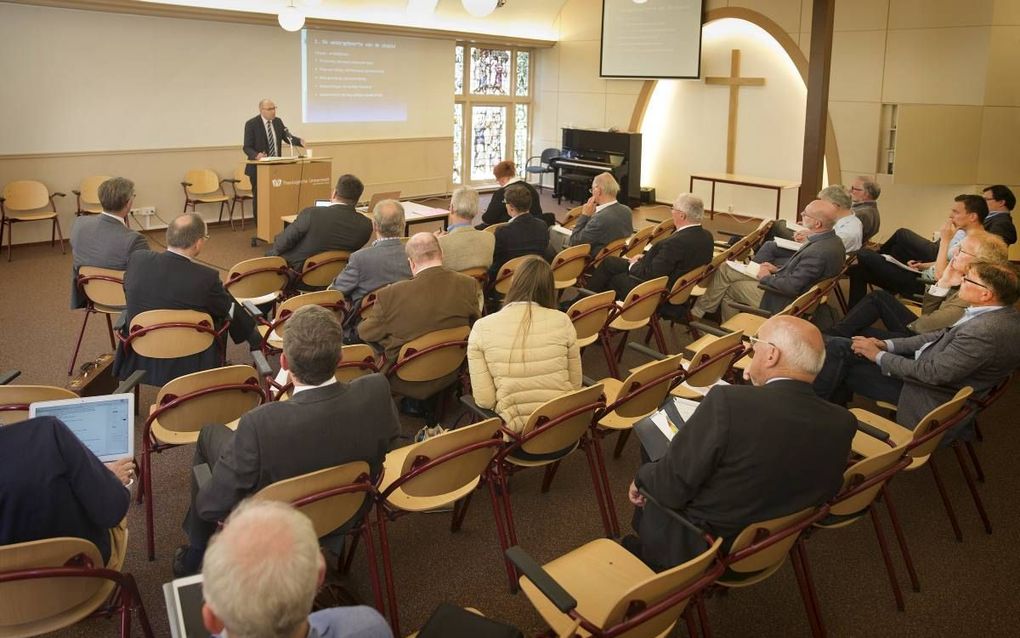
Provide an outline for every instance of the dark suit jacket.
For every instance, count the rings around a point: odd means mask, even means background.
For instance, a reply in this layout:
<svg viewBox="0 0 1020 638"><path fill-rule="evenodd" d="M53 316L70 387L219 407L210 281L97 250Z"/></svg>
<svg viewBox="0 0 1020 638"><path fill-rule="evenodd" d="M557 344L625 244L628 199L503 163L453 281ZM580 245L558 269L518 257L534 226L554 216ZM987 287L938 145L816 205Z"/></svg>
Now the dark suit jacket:
<svg viewBox="0 0 1020 638"><path fill-rule="evenodd" d="M779 291L778 293L766 291L759 307L773 313L782 309L798 296L823 279L835 276L843 266L846 258L844 245L834 231L813 235L805 246L795 253L786 264L776 272L761 279L761 283Z"/></svg>
<svg viewBox="0 0 1020 638"><path fill-rule="evenodd" d="M71 297L71 309L84 308L86 300L77 287L78 272L81 266L89 266L119 270L126 270L130 254L137 250L149 250L149 245L146 238L138 232L130 229L116 219L104 214L80 216L76 218L71 233L71 242L73 258Z"/></svg>
<svg viewBox="0 0 1020 638"><path fill-rule="evenodd" d="M510 220L504 200L505 191L506 187L516 184L523 184L529 191L532 198L531 206L529 211L532 215L541 219L543 213L541 205L540 195L533 185L524 180L520 180L511 183L496 190L492 195L487 208L482 217L482 222L487 225L491 225L506 222Z"/></svg>
<svg viewBox="0 0 1020 638"><path fill-rule="evenodd" d="M734 385L714 387L673 439L665 456L639 468L635 481L665 507L674 509L703 530L730 541L747 525L799 511L825 502L839 491L857 421L851 413L816 396L810 384L792 380L778 380L763 386ZM638 526L644 559L659 569L678 565L704 550L704 543L650 502L643 509Z"/></svg>
<svg viewBox="0 0 1020 638"><path fill-rule="evenodd" d="M255 160L258 153L264 153L269 154L269 139L260 114L246 121L244 131L243 150L248 160ZM279 117L273 119L273 127L276 142L274 156L280 156L285 135L284 131L285 125ZM247 165L244 171L255 184L257 165ZM302 146L304 141L291 133L290 135L295 145Z"/></svg>
<svg viewBox="0 0 1020 638"><path fill-rule="evenodd" d="M223 287L217 271L172 252L138 251L132 254L125 277L125 290L127 303L125 331L129 330L133 318L141 312L160 309L189 309L208 313L219 326L226 319L235 301ZM181 375L220 366L220 359L215 342L205 352L177 359L152 359L118 347L113 371L122 379L138 368L148 370L143 383L160 386ZM241 306L235 305L229 333L237 343L245 340L254 328L254 322Z"/></svg>
<svg viewBox="0 0 1020 638"><path fill-rule="evenodd" d="M579 216L569 239L569 245L573 246L585 243L591 244L591 255L595 256L605 246L616 239L628 237L634 233L633 224L633 215L631 209L625 205L617 202L601 210L590 216L584 215Z"/></svg>
<svg viewBox="0 0 1020 638"><path fill-rule="evenodd" d="M645 281L663 276L669 276L669 285L672 286L676 279L700 266L707 264L711 261L714 251L714 239L712 233L699 225L686 227L673 233L670 237L652 246L644 255L629 271L629 275Z"/></svg>
<svg viewBox="0 0 1020 638"><path fill-rule="evenodd" d="M306 259L318 253L331 250L355 251L363 247L372 236L372 223L369 218L355 210L353 206L346 204L335 204L327 207L310 207L301 211L294 222L289 225L276 237L272 246L267 250L266 254L283 256L293 270L300 272Z"/></svg>
<svg viewBox="0 0 1020 638"><path fill-rule="evenodd" d="M360 460L368 462L374 477L378 475L384 456L401 429L385 376L369 375L352 381L301 391L288 401L265 404L244 415L231 441L213 466L211 479L195 494L195 511L203 521L222 521L241 500L274 482L337 465Z"/></svg>
<svg viewBox="0 0 1020 638"><path fill-rule="evenodd" d="M109 529L117 525L126 515L131 498L127 489L61 421L54 417L40 417L0 427L0 545L67 536L87 539L97 546L105 562L109 560L111 551Z"/></svg>
<svg viewBox="0 0 1020 638"><path fill-rule="evenodd" d="M527 255L533 255L544 256L549 242L549 228L542 219L531 215L519 215L505 226L498 228L495 232L495 241L492 264L489 275L495 275L503 264L516 257Z"/></svg>
<svg viewBox="0 0 1020 638"><path fill-rule="evenodd" d="M862 224L862 245L866 244L880 229L880 215L876 201L863 201L852 204L852 211L860 220Z"/></svg>
<svg viewBox="0 0 1020 638"><path fill-rule="evenodd" d="M990 214L985 220L983 225L986 231L1001 236L1008 246L1017 242L1017 232L1010 213L1002 213L1000 214Z"/></svg>

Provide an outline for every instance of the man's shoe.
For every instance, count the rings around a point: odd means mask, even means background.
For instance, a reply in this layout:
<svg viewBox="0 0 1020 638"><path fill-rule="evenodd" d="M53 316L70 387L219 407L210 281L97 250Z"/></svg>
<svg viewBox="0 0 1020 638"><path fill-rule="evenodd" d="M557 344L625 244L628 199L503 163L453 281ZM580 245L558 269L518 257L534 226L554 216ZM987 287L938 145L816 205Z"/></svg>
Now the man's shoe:
<svg viewBox="0 0 1020 638"><path fill-rule="evenodd" d="M188 545L181 545L175 550L172 565L173 574L175 578L181 578L193 575L199 572L201 566L191 566L189 560L190 556L193 552Z"/></svg>

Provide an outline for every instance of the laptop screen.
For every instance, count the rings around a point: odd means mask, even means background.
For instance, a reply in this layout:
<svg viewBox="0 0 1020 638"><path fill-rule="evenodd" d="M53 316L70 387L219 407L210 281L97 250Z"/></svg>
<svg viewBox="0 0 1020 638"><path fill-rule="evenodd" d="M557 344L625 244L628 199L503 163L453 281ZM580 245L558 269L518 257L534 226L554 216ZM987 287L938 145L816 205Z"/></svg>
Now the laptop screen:
<svg viewBox="0 0 1020 638"><path fill-rule="evenodd" d="M103 396L33 403L30 407L30 417L43 416L52 416L61 420L101 461L106 462L132 457L134 453L133 418L134 414L134 397L131 393Z"/></svg>

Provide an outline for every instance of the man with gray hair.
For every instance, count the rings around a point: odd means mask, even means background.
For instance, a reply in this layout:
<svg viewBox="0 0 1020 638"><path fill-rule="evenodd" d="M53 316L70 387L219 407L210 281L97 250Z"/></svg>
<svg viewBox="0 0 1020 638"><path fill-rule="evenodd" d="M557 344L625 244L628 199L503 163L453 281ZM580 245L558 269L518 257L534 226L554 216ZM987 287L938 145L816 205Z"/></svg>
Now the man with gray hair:
<svg viewBox="0 0 1020 638"><path fill-rule="evenodd" d="M403 207L398 200L388 199L377 203L373 211L373 227L377 239L367 246L353 253L347 265L329 287L338 290L357 305L365 295L393 282L411 278L411 272L408 266L401 237L404 235L405 215Z"/></svg>
<svg viewBox="0 0 1020 638"><path fill-rule="evenodd" d="M863 245L863 226L861 220L855 216L851 210L851 195L842 185L831 185L818 192L818 198L835 206L833 231L842 240L846 254L858 252ZM770 263L781 266L791 259L795 251L778 246L771 238L778 237L803 243L812 232L806 230L795 232L778 223L769 232L770 240L765 242L754 255L754 261L758 263Z"/></svg>
<svg viewBox="0 0 1020 638"><path fill-rule="evenodd" d="M715 386L673 437L664 454L641 466L629 489L629 499L637 507L633 524L639 538L624 538L624 544L657 571L685 562L705 550L704 540L673 519L663 508L674 510L707 533L724 539L725 547L749 524L799 512L828 501L840 488L856 427L856 418L844 408L829 404L815 395L811 384L824 364L825 348L820 331L804 319L778 315L765 321L752 341L754 354L745 376L752 384ZM656 500L649 503L642 491Z"/></svg>
<svg viewBox="0 0 1020 638"><path fill-rule="evenodd" d="M633 287L641 282L664 276L669 278L668 285L672 286L677 279L698 267L711 262L714 250L713 234L701 226L704 207L701 199L689 193L678 195L671 209L671 214L675 232L646 251L643 255L628 260L617 257L608 257L589 279L587 288L597 291L614 289L618 299L624 299Z"/></svg>
<svg viewBox="0 0 1020 638"><path fill-rule="evenodd" d="M325 581L326 565L318 545L315 531L309 518L286 503L253 499L242 503L230 516L222 530L213 537L203 565L203 622L209 633L236 638L392 638L390 627L376 610L368 606L336 607L312 612L313 602L318 589Z"/></svg>
<svg viewBox="0 0 1020 638"><path fill-rule="evenodd" d="M444 266L451 270L460 271L476 268L488 268L492 265L495 242L495 234L477 230L472 227L472 222L479 210L479 197L477 191L469 186L464 186L455 190L452 195L450 205L449 225L445 233L440 231L437 234L443 254Z"/></svg>
<svg viewBox="0 0 1020 638"><path fill-rule="evenodd" d="M290 400L263 404L242 416L235 431L224 425L206 425L199 433L193 466L210 466L211 476L203 485L193 480L192 503L183 526L190 543L178 549L173 562L176 576L197 572L208 541L218 525L243 498L277 481L354 461L368 462L372 476L379 474L384 456L399 433L399 423L386 378L378 374L364 376L347 383L338 382L334 376L343 345L342 328L334 312L313 304L298 309L287 321L280 367L288 372L292 388Z"/></svg>
<svg viewBox="0 0 1020 638"><path fill-rule="evenodd" d="M591 245L590 256L595 257L601 249L614 240L628 237L634 233L633 222L633 211L627 206L617 201L617 196L620 188L618 183L611 173L605 172L595 176L592 181L591 196L581 209L581 213L565 243L562 229L556 226L550 228L550 242L549 249L553 255L564 248L564 244L573 246L587 243Z"/></svg>
<svg viewBox="0 0 1020 638"><path fill-rule="evenodd" d="M97 215L88 214L76 218L70 236L73 257L71 295L71 309L84 308L87 302L77 284L79 270L83 265L125 271L130 256L134 251L150 249L145 236L129 228L127 219L135 196L133 181L122 177L114 177L103 182L98 189L99 199L104 211Z"/></svg>
<svg viewBox="0 0 1020 638"><path fill-rule="evenodd" d="M877 200L881 193L881 187L876 181L869 177L861 175L854 179L849 190L853 201L851 211L861 220L863 228L862 243L866 245L879 231L881 220L877 204Z"/></svg>
<svg viewBox="0 0 1020 638"><path fill-rule="evenodd" d="M251 349L258 349L261 341L253 320L225 289L216 270L196 261L209 238L205 221L197 213L185 213L171 221L166 232L167 251L163 252L140 250L131 254L124 279L126 302L124 332L126 336L133 318L140 313L152 310L194 310L208 314L218 326L229 320L229 334L235 343L249 342ZM122 380L138 369L146 369L145 384L159 387L182 375L221 366L220 345L215 340L205 351L192 355L173 359L151 358L140 355L130 348L118 347L113 372Z"/></svg>

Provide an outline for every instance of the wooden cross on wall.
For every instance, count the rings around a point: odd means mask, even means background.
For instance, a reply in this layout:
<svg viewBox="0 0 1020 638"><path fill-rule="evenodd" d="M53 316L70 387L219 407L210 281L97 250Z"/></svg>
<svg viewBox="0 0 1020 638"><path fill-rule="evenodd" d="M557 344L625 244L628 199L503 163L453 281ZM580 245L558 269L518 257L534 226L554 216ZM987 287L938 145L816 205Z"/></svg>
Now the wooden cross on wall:
<svg viewBox="0 0 1020 638"><path fill-rule="evenodd" d="M738 92L741 86L764 86L766 78L740 77L740 50L734 48L731 52L731 72L729 77L705 77L705 85L724 85L729 86L729 105L727 139L726 173L734 173L736 139L738 104Z"/></svg>

